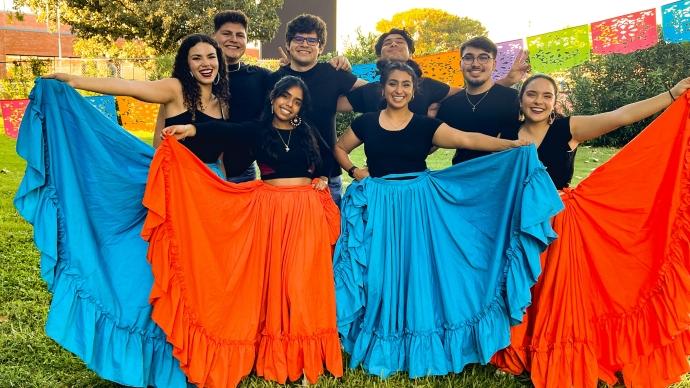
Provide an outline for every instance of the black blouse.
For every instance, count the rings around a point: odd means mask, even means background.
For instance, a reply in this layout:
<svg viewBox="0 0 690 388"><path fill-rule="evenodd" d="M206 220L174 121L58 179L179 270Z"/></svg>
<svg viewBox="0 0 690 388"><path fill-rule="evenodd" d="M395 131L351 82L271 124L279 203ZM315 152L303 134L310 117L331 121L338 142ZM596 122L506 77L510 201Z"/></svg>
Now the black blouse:
<svg viewBox="0 0 690 388"><path fill-rule="evenodd" d="M538 149L538 157L546 168L556 188L560 190L566 187L568 187L574 173L574 164L577 148L572 150L568 144L572 137L570 129L570 117L563 117L555 120L550 126L543 140Z"/></svg>
<svg viewBox="0 0 690 388"><path fill-rule="evenodd" d="M370 175L374 177L384 176L390 174L397 174L423 171L427 168L426 159L431 148L434 134L442 122L433 118L415 114L404 129L397 131L390 131L380 127L379 118L381 112L376 111L362 114L352 122L351 127L354 133L364 144L364 148Z"/></svg>
<svg viewBox="0 0 690 388"><path fill-rule="evenodd" d="M214 163L218 161L220 152L218 151L217 146L213 144L206 139L198 137L191 137L186 139L180 143L185 146L199 158L203 163ZM172 117L166 118L164 122L166 127L173 125L197 124L206 123L223 122L224 120L212 117L199 111L195 111L195 118L193 119L190 111L186 111L178 115Z"/></svg>
<svg viewBox="0 0 690 388"><path fill-rule="evenodd" d="M267 128L264 123L256 121L239 123L219 122L200 123L195 125L197 130L196 137L205 142L214 144L217 155L230 143L240 141L245 142L252 147L263 180L282 178L304 177L311 178L322 176L327 176L328 168L327 162L316 166L309 162L306 149L302 145L302 137L306 136L306 128L300 127L291 131L274 128L270 124ZM320 137L316 133L319 144L319 153L324 161L323 155L331 152ZM275 137L271 143L276 148L269 151L265 147L267 135Z"/></svg>

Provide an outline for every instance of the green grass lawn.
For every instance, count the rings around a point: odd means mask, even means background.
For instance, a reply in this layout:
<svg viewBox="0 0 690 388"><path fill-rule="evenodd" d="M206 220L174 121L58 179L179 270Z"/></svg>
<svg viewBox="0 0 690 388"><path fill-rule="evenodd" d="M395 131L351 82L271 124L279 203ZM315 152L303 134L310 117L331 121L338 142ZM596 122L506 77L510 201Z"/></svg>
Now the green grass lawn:
<svg viewBox="0 0 690 388"><path fill-rule="evenodd" d="M113 387L114 385L99 378L85 367L82 362L56 344L44 334L45 319L50 298L45 285L39 276L39 257L32 240L32 229L17 213L12 204L12 199L24 172L24 162L14 153L15 141L0 135L0 387ZM322 378L316 387L416 387L421 388L450 387L524 387L524 380L498 373L490 366L469 367L461 374L440 377L410 380L402 373L385 380L366 375L361 369L347 370L343 379ZM616 150L584 147L579 151L576 174L578 181L596 166L609 158ZM453 152L441 149L429 158L430 168L441 168L448 165ZM242 383L241 387L274 387L279 386L256 378L249 378ZM355 151L353 157L358 165L362 165L363 156L360 149ZM690 377L685 379L678 387L690 388Z"/></svg>

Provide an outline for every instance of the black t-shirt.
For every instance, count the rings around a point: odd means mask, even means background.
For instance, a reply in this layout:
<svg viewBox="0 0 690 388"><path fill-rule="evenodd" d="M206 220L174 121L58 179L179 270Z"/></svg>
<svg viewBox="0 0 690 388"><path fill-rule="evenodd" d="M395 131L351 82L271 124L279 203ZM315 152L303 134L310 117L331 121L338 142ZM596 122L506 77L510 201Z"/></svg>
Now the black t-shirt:
<svg viewBox="0 0 690 388"><path fill-rule="evenodd" d="M237 70L227 70L230 81L230 114L229 121L236 123L260 119L267 97L267 89L271 72L261 67L253 65L241 64ZM228 144L223 154L223 160L227 176L231 177L240 175L248 168L255 159L248 144L238 141Z"/></svg>
<svg viewBox="0 0 690 388"><path fill-rule="evenodd" d="M427 77L421 77L413 98L409 104L409 109L416 114L426 115L430 105L440 101L447 96L450 88L447 84ZM363 113L368 112L374 112L385 108L385 100L382 95L382 85L378 82L372 82L351 91L346 96L352 106L354 111Z"/></svg>
<svg viewBox="0 0 690 388"><path fill-rule="evenodd" d="M217 163L220 152L215 144L214 144L208 139L193 137L184 139L181 143L197 156L203 163ZM166 127L173 125L182 125L194 123L196 125L203 123L209 123L226 122L224 121L207 115L197 110L193 119L190 111L186 111L170 118L166 118L164 122Z"/></svg>
<svg viewBox="0 0 690 388"><path fill-rule="evenodd" d="M271 75L270 89L283 77L289 75L300 77L305 83L309 89L312 103L309 110L300 114L319 132L329 147L333 147L336 140L336 123L335 119L338 97L349 92L358 78L352 74L341 70L335 70L329 63L318 63L312 68L303 72L294 71L288 66L284 66ZM341 175L341 169L335 161L333 155L325 155L324 158L330 159L327 164L332 166L328 176L334 177Z"/></svg>
<svg viewBox="0 0 690 388"><path fill-rule="evenodd" d="M452 127L463 131L483 133L490 136L516 140L517 133L520 123L518 119L519 111L518 95L516 90L495 84L489 90L487 94L469 95L463 90L443 101L436 117ZM489 154L489 152L459 149L453 158L453 165L458 163L481 156ZM473 112L472 105L468 102L468 98L476 108Z"/></svg>
<svg viewBox="0 0 690 388"><path fill-rule="evenodd" d="M414 114L407 126L400 131L390 131L382 128L379 122L380 112L369 112L358 117L350 124L354 133L364 144L364 148L370 175L376 177L384 176L390 174L417 172L427 169L426 158L432 145L433 136L442 122L436 119L427 117L423 115Z"/></svg>
<svg viewBox="0 0 690 388"><path fill-rule="evenodd" d="M572 138L570 127L570 117L563 117L555 120L548 130L542 142L537 150L539 159L543 163L555 186L558 190L568 187L574 172L574 164L577 148L573 150L570 147L569 142Z"/></svg>
<svg viewBox="0 0 690 388"><path fill-rule="evenodd" d="M302 177L312 178L326 175L328 164L323 162L317 166L309 163L306 150L302 145L302 140L306 136L306 129L304 125L292 131L278 129L259 121L250 121L241 123L219 122L208 122L195 125L197 129L196 136L188 138L203 142L210 145L209 149L216 153L216 159L226 145L240 141L250 145L260 170L262 179ZM318 135L317 138L320 156L323 160L324 155L333 155L331 150ZM271 143L271 153L266 148L267 144L266 140L270 137L274 137Z"/></svg>

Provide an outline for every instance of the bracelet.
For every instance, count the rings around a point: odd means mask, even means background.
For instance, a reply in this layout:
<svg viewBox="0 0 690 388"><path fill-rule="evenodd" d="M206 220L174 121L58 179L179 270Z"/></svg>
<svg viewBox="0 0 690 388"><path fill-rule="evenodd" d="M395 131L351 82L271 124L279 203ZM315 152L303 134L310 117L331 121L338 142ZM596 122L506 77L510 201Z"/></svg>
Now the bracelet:
<svg viewBox="0 0 690 388"><path fill-rule="evenodd" d="M673 93L672 95L670 88L668 91L670 96L671 96L672 100L674 101L677 99L673 97Z"/></svg>
<svg viewBox="0 0 690 388"><path fill-rule="evenodd" d="M354 172L358 167L354 165L347 170L348 175L352 178L354 178Z"/></svg>

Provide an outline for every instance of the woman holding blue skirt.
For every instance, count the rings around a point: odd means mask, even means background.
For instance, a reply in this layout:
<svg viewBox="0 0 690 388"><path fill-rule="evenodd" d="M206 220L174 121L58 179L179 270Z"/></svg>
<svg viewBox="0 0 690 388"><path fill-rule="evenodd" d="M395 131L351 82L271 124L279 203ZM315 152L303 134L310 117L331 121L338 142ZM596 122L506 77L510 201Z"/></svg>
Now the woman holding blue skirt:
<svg viewBox="0 0 690 388"><path fill-rule="evenodd" d="M516 147L524 143L456 130L437 120L412 114L407 107L415 92L416 75L406 64L392 63L385 67L381 77L387 106L383 111L368 113L357 118L339 140L335 148L336 160L356 179L343 197L341 236L336 247L334 262L338 324L345 349L350 355L350 367L363 366L368 372L385 378L396 371L407 371L412 378L461 371L467 363L487 363L495 352L509 344L510 326L519 323L530 300L530 288L540 273L539 253L555 238L548 219L563 208L554 186L532 147ZM426 170L425 160L431 146L497 151L507 151L434 172ZM359 168L352 163L347 154L363 143L369 168Z"/></svg>

